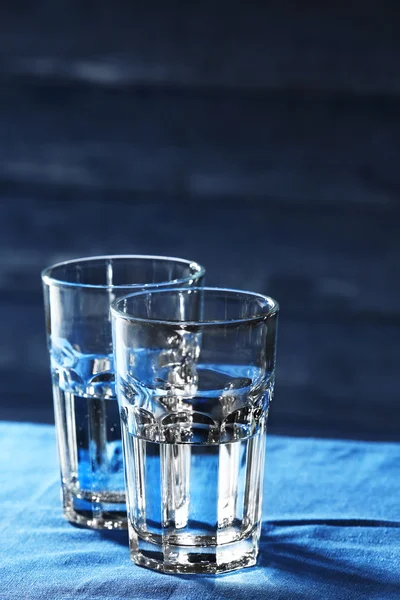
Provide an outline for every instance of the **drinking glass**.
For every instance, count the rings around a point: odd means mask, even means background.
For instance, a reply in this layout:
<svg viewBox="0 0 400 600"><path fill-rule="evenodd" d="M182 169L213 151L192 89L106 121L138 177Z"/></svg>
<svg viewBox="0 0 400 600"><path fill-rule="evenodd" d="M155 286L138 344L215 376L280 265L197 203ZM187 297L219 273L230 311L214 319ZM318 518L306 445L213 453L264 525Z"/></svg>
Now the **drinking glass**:
<svg viewBox="0 0 400 600"><path fill-rule="evenodd" d="M119 412L115 394L110 307L110 303L118 297L136 290L176 286L202 285L204 269L196 263L176 258L131 255L127 256L104 256L78 259L57 264L42 272L48 340L50 356L56 429L60 463L64 514L69 521L94 528L126 528L126 512Z"/></svg>
<svg viewBox="0 0 400 600"><path fill-rule="evenodd" d="M256 564L261 526L266 423L274 386L275 354L278 305L272 298L253 293L227 289L197 288L146 291L118 299L112 306L114 350L117 394L120 407L123 444L131 558L137 564L164 572L181 573L219 573Z"/></svg>

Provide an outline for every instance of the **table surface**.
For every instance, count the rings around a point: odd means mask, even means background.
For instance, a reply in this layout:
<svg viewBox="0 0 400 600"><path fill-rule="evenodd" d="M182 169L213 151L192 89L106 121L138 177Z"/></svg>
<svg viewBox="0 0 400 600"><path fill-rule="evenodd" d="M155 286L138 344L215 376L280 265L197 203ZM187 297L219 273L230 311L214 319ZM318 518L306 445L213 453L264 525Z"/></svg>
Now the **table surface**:
<svg viewBox="0 0 400 600"><path fill-rule="evenodd" d="M240 598L245 597L289 600L306 599L328 600L378 598L400 598L400 496L398 492L400 477L400 444L391 443L304 439L291 437L269 436L261 548L258 566L221 576L179 576L159 574L136 566L129 559L126 532L97 532L72 526L62 518L59 496L59 481L54 430L53 426L2 422L0 426L0 503L1 507L0 538L0 600L40 599L44 600L145 598L161 600L172 598Z"/></svg>

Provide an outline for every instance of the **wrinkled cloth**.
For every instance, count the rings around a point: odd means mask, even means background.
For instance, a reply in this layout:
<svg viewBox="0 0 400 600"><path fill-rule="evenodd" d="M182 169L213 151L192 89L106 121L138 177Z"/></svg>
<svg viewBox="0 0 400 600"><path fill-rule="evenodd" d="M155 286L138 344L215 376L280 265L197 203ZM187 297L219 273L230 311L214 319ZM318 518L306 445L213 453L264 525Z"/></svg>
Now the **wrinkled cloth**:
<svg viewBox="0 0 400 600"><path fill-rule="evenodd" d="M165 575L135 566L129 559L127 532L91 531L73 526L63 519L60 501L60 488L54 430L52 426L2 422L0 426L0 600L144 599L165 600L172 598L204 600L209 599L330 600L375 598L381 600L400 598L400 444L268 436L262 534L258 566L219 576Z"/></svg>

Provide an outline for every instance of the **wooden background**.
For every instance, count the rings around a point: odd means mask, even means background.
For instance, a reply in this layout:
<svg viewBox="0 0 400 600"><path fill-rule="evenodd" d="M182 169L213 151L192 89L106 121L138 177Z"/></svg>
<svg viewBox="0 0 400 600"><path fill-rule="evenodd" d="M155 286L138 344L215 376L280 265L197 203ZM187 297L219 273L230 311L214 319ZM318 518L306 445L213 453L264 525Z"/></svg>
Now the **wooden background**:
<svg viewBox="0 0 400 600"><path fill-rule="evenodd" d="M207 283L247 288L275 296L281 303L276 396L269 429L276 433L400 440L399 362L400 358L399 208L400 180L400 62L399 11L394 3L340 2L330 7L320 2L247 3L239 7L210 3L97 3L45 0L34 3L16 1L0 10L0 419L48 421L53 419L40 280L40 269L54 261L90 254L115 253L161 253L188 257L203 263L208 269Z"/></svg>

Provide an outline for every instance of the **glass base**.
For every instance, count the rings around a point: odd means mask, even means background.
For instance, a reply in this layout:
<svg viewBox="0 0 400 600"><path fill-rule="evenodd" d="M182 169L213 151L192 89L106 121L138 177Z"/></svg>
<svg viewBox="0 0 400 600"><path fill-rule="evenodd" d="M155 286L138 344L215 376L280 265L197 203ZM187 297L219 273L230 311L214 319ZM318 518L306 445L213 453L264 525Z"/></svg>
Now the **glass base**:
<svg viewBox="0 0 400 600"><path fill-rule="evenodd" d="M131 527L129 532L130 540L130 552L131 560L137 565L165 573L186 574L220 574L239 569L254 566L257 560L259 535L258 531L253 532L251 536L231 543L217 545L213 544L204 545L205 539L202 546L187 546L170 544L162 540L161 536L152 536L148 540L141 539ZM156 537L161 539L157 543Z"/></svg>
<svg viewBox="0 0 400 600"><path fill-rule="evenodd" d="M63 502L64 516L69 522L94 529L104 529L111 530L127 528L127 521L126 508L123 494L111 493L103 493L99 496L85 491L76 493L63 489Z"/></svg>

